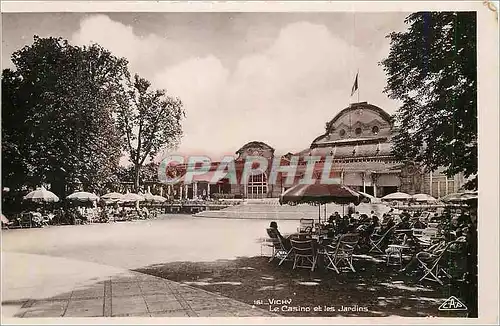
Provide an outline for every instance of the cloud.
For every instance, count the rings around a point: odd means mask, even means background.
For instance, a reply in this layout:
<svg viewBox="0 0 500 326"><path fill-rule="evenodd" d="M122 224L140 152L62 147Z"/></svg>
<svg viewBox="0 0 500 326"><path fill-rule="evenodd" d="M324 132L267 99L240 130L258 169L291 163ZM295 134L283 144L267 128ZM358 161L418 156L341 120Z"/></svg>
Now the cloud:
<svg viewBox="0 0 500 326"><path fill-rule="evenodd" d="M236 67L228 68L214 53L198 57L181 46L153 34L146 36L138 36L131 27L112 20L100 14L82 21L80 30L74 35L74 40L80 43L97 42L117 55L127 57L133 69L150 79L155 87L167 89L169 94L180 97L185 105L187 117L183 124L184 136L179 151L187 153L202 153L214 155L233 153L246 142L256 140L265 142L274 147L278 152L299 151L309 146L312 140L324 131L325 122L329 120L342 109L349 105L351 88L356 71L360 70L360 100L375 104L393 113L395 104L382 93L386 78L378 63L388 52L387 40L380 34L381 47L374 54L372 42L369 53L348 43L325 26L308 22L296 22L283 26L273 41L267 47L236 58ZM172 64L171 48L186 59ZM251 44L252 40L251 25L244 41ZM257 36L256 43L261 41Z"/></svg>

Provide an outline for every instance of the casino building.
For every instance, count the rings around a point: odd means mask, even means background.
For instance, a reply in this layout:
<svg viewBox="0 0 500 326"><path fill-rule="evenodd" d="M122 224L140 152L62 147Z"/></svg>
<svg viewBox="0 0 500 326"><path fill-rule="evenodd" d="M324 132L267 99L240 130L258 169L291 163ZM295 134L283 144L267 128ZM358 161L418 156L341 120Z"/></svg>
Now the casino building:
<svg viewBox="0 0 500 326"><path fill-rule="evenodd" d="M431 173L424 171L421 167L411 163L398 161L391 152L391 142L394 134L392 117L382 109L366 102L360 102L343 109L328 122L324 132L313 140L310 147L295 153L288 153L280 158L283 165L289 164L291 156L300 156L297 172L297 181L304 174L306 167L305 159L309 156L321 157L320 164L329 156L333 158L332 170L339 174L343 184L376 197L381 197L397 191L413 194L418 193L427 193L437 198L456 191L464 184L464 179L460 174L450 179L439 171ZM238 198L264 198L277 197L288 188L283 185L286 174L278 176L277 182L273 184L268 181L275 150L270 145L257 141L244 144L236 153L235 164L238 179L242 174L244 161L247 156L263 156L269 161L267 170L250 176L246 182L240 182L236 185L230 184L228 179L223 178L216 183L211 183L213 174L219 163L212 163L211 171L205 175L196 176L190 184L181 184L167 187L164 194L178 198L198 198L215 197ZM177 173L182 174L185 170L185 166L179 166Z"/></svg>

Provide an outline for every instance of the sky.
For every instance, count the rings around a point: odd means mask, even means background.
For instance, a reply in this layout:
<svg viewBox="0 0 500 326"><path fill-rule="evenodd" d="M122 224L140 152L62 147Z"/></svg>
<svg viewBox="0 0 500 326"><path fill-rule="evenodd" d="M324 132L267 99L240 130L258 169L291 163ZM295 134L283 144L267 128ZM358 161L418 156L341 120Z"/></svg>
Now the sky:
<svg viewBox="0 0 500 326"><path fill-rule="evenodd" d="M320 13L70 13L2 13L2 68L13 67L9 57L14 51L32 43L33 35L62 37L77 45L98 43L116 55L127 58L130 64L130 71L150 80L156 88L166 89L168 94L183 100L186 116L182 123L184 134L177 152L186 155L208 155L214 159L233 154L248 141L262 141L275 148L277 154L300 151L310 146L312 140L324 132L325 124L350 103L365 100L393 114L399 105L383 93L387 78L379 63L389 53L389 40L386 36L392 31L405 31L404 19L409 13L392 12L382 13L324 12ZM352 85L359 71L359 93L350 98Z"/></svg>

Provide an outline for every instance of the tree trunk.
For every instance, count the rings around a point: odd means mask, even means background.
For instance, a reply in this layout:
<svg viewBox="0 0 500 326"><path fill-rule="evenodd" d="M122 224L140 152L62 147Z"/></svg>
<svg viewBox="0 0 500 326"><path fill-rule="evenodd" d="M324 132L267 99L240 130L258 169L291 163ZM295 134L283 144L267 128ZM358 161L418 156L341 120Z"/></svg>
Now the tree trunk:
<svg viewBox="0 0 500 326"><path fill-rule="evenodd" d="M139 189L139 182L140 172L141 166L137 164L136 166L135 164L134 175L134 192L137 193L138 193Z"/></svg>

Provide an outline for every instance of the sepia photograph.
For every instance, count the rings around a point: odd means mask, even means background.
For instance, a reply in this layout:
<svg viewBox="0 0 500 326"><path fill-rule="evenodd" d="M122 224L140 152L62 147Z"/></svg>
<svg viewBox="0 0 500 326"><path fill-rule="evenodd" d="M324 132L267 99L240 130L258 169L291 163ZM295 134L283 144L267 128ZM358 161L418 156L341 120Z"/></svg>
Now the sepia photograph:
<svg viewBox="0 0 500 326"><path fill-rule="evenodd" d="M195 10L21 11L2 11L1 157L1 245L2 265L1 304L2 318L14 324L55 317L71 323L72 318L118 322L120 317L137 317L152 321L154 317L232 317L271 318L294 317L303 318L362 317L385 321L380 317L448 318L451 323L480 318L478 263L498 254L498 248L491 242L491 252L479 254L478 248L486 220L498 219L498 211L491 210L484 216L482 194L488 191L482 182L499 176L483 171L479 179L479 130L478 115L479 13L495 22L496 6L479 2L469 10L375 10L264 10ZM490 152L497 164L499 154Z"/></svg>

